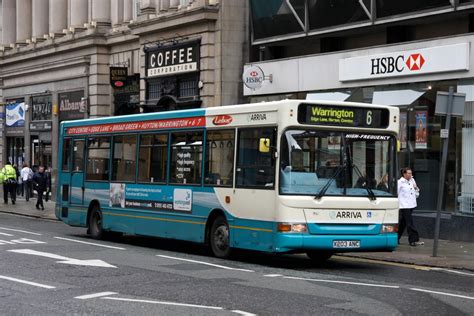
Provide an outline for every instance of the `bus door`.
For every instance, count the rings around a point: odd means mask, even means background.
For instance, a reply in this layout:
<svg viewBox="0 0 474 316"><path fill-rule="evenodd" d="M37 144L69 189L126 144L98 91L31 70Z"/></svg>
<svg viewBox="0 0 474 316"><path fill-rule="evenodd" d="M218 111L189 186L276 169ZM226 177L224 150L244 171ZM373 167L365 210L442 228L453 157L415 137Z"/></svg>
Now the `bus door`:
<svg viewBox="0 0 474 316"><path fill-rule="evenodd" d="M72 154L73 154L71 175L70 188L69 200L69 204L82 205L84 200L84 193L85 189L84 184L84 176L85 158L84 154L85 150L85 139L74 139L72 145Z"/></svg>

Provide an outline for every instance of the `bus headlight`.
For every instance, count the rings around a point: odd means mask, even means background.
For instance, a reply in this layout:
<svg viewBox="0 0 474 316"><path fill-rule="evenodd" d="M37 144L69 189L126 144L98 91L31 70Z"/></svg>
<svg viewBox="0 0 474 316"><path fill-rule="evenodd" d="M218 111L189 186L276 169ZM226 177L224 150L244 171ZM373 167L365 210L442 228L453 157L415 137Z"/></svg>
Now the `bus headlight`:
<svg viewBox="0 0 474 316"><path fill-rule="evenodd" d="M307 226L305 223L278 223L277 227L277 231L279 232L296 233L305 233L308 231Z"/></svg>
<svg viewBox="0 0 474 316"><path fill-rule="evenodd" d="M398 232L398 224L383 224L382 226L381 233L394 233Z"/></svg>

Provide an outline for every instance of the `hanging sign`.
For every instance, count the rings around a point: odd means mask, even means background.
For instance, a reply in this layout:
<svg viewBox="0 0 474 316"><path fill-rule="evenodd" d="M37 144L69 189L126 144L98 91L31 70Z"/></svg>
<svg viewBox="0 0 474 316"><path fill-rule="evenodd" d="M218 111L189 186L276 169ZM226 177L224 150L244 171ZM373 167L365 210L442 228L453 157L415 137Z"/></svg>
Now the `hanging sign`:
<svg viewBox="0 0 474 316"><path fill-rule="evenodd" d="M110 84L114 87L119 88L123 86L124 85L128 75L128 68L126 67L110 67Z"/></svg>

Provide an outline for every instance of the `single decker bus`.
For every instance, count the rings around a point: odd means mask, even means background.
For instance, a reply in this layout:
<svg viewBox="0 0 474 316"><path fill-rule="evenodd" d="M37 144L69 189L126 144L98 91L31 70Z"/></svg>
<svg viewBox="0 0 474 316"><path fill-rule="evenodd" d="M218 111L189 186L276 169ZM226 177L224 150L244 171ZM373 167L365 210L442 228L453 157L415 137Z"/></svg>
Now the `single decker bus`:
<svg viewBox="0 0 474 316"><path fill-rule="evenodd" d="M69 225L87 227L89 235L98 239L111 232L175 239L207 244L214 255L221 258L228 257L233 249L237 248L275 253L305 253L316 262L322 262L339 252L366 251L393 251L397 246L398 214L396 157L399 122L399 108L359 103L297 100L280 101L80 120L61 123L56 213L57 218Z"/></svg>

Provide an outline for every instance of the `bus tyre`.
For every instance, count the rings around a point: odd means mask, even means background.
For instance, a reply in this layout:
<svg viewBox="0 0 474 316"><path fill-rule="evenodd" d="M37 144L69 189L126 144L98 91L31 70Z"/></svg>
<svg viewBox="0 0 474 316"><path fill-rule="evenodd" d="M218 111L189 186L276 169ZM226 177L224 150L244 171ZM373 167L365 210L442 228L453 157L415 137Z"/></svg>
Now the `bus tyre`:
<svg viewBox="0 0 474 316"><path fill-rule="evenodd" d="M333 253L325 251L307 251L306 253L309 258L316 264L319 265L323 264L332 257Z"/></svg>
<svg viewBox="0 0 474 316"><path fill-rule="evenodd" d="M210 236L210 246L211 250L215 257L221 258L225 258L229 257L231 252L230 243L230 233L228 224L225 218L219 215L214 221L211 227Z"/></svg>
<svg viewBox="0 0 474 316"><path fill-rule="evenodd" d="M104 235L102 224L102 219L103 219L101 210L100 210L99 206L95 205L96 206L93 206L89 220L89 233L93 239L101 239L105 236Z"/></svg>

